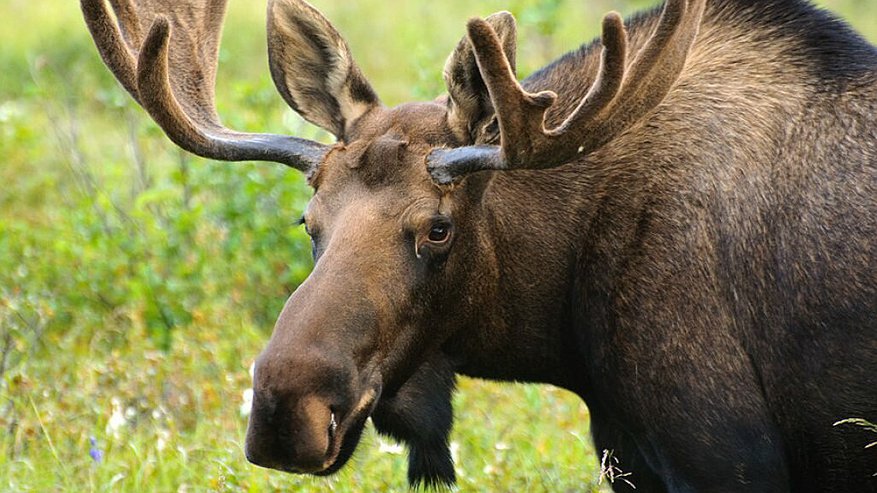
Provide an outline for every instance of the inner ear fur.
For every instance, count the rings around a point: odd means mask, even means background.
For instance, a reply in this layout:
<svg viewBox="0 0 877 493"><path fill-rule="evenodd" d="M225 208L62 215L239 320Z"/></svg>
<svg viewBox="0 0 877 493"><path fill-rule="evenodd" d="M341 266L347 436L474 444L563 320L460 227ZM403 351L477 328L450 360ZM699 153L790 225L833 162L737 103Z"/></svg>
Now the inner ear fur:
<svg viewBox="0 0 877 493"><path fill-rule="evenodd" d="M278 90L286 102L308 121L330 132L340 140L344 140L346 134L352 124L361 116L380 104L378 97L354 61L347 43L325 17L308 3L298 0L270 0L268 7L268 47L270 72Z"/></svg>
<svg viewBox="0 0 877 493"><path fill-rule="evenodd" d="M493 125L494 111L487 88L480 73L475 55L468 36L464 36L447 59L443 74L448 92L448 124L461 141L471 144L481 144L491 142L496 136L496 130ZM503 11L493 14L485 19L492 27L500 39L503 49L513 72L515 71L516 49L516 23L514 17L508 12Z"/></svg>

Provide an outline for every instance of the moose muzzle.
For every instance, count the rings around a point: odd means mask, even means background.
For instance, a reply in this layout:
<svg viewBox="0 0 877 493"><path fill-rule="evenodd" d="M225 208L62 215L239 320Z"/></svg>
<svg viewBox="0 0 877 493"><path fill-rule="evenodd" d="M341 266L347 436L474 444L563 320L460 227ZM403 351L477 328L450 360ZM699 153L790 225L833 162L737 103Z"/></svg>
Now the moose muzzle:
<svg viewBox="0 0 877 493"><path fill-rule="evenodd" d="M246 443L246 454L249 461L260 466L292 472L315 473L326 469L332 452L330 446L337 431L337 419L328 400L315 395L310 395L298 398L292 395L282 395L269 391L255 392Z"/></svg>
<svg viewBox="0 0 877 493"><path fill-rule="evenodd" d="M328 474L339 468L349 455L346 450L355 445L364 424L374 407L380 393L379 380L357 378L357 371L352 367L328 359L314 351L302 351L299 357L278 356L269 346L256 363L254 378L254 394L245 447L247 459L256 465L294 473Z"/></svg>

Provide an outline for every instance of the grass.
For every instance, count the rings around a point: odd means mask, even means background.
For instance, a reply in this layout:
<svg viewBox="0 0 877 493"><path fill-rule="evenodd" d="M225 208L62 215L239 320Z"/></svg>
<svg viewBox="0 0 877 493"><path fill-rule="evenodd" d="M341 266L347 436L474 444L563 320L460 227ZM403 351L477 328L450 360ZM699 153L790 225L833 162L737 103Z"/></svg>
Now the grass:
<svg viewBox="0 0 877 493"><path fill-rule="evenodd" d="M270 472L248 465L241 450L246 421L239 408L250 379L247 370L265 343L284 300L311 268L307 239L294 224L309 193L300 176L273 165L211 163L177 151L117 85L99 60L74 3L68 0L6 0L0 4L0 18L11 20L0 35L0 317L0 491L405 491L405 456L368 430L353 462L334 478L318 479ZM467 17L510 9L521 22L519 64L523 75L597 34L600 14L613 8L629 14L652 1L474 0L399 2L350 2L314 1L349 39L355 56L387 104L434 97L444 91L440 74L444 59L462 34ZM454 403L458 419L452 436L462 491L599 491L600 464L589 438L587 409L571 394L545 386L498 384L463 379ZM249 2L233 0L224 36L218 90L220 111L229 127L328 139L287 109L269 81L264 45L264 9ZM873 39L877 39L877 6L861 0L824 1Z"/></svg>

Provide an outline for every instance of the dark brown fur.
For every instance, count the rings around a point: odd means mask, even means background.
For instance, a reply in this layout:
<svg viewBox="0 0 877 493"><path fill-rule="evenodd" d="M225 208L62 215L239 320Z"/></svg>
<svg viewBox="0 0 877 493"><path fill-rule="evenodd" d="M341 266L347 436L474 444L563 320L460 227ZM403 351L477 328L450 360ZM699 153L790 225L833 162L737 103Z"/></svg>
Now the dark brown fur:
<svg viewBox="0 0 877 493"><path fill-rule="evenodd" d="M834 18L798 0L709 0L694 41L668 91L606 143L546 170L524 169L459 174L457 183L440 187L430 178L425 161L437 151L497 142L491 112L508 101L490 98L477 61L463 40L446 66L453 98L389 108L380 105L337 33L318 13L295 0L275 0L269 12L293 34L271 42L272 72L288 102L339 137L332 149L292 148L296 167L307 169L316 192L305 215L317 259L313 273L289 300L256 367L247 454L256 464L289 471L328 474L340 469L353 452L368 415L379 429L411 445L409 477L413 483L454 481L447 446L454 373L494 379L551 383L579 394L590 408L596 447L612 451L639 491L877 491L877 450L863 448L875 438L854 427L833 425L853 416L877 421L877 84L877 50ZM593 43L565 56L521 83L526 92L554 91L558 100L547 112L546 128L557 126L572 113L597 77L602 49ZM656 28L658 10L636 16L628 25L627 50L638 54ZM469 32L477 42L496 30L513 70L507 17L501 15ZM115 51L101 49L120 78L133 71ZM324 60L330 68L313 70L295 61ZM87 18L95 7L83 0ZM523 161L522 169L545 163Z"/></svg>

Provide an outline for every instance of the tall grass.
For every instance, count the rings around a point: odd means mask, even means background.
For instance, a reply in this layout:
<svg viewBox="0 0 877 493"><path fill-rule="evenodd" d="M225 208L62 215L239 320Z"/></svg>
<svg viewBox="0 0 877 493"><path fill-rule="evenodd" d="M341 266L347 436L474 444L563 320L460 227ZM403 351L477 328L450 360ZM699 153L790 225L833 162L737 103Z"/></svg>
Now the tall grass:
<svg viewBox="0 0 877 493"><path fill-rule="evenodd" d="M0 491L362 491L405 490L405 456L369 430L354 462L335 478L318 479L268 472L246 464L241 448L246 419L240 409L250 377L246 371L263 345L282 304L311 269L308 241L295 223L310 192L298 174L273 165L211 163L176 150L110 76L100 62L79 15L77 3L67 0L5 0L0 7L5 26L0 32L0 395ZM314 0L349 39L354 54L386 103L432 98L443 92L440 72L445 58L462 34L466 17L510 9L521 22L520 70L523 75L595 35L600 14L613 8L628 14L652 1L466 0L402 2ZM452 438L462 490L531 491L598 491L600 465L588 437L587 409L569 393L547 387L505 385L463 380L454 403L458 419ZM326 140L328 135L306 124L282 103L268 77L261 3L232 0L224 37L218 87L220 113L231 128L286 133ZM875 40L877 8L871 1L825 1Z"/></svg>

